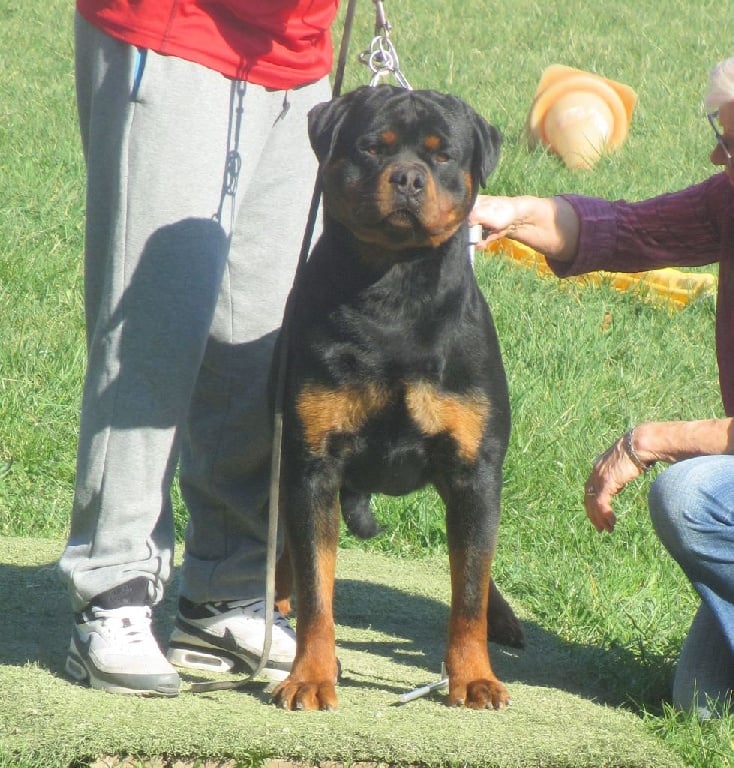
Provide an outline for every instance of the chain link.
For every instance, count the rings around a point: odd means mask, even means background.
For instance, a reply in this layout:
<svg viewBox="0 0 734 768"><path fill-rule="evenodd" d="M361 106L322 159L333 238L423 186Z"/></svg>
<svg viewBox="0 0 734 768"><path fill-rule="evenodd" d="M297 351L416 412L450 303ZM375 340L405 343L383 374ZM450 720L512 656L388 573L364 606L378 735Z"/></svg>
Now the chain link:
<svg viewBox="0 0 734 768"><path fill-rule="evenodd" d="M398 54L389 36L392 27L386 16L382 0L373 0L376 7L376 15L375 34L368 49L359 56L360 61L370 69L372 76L369 84L373 87L377 85L384 79L392 75L400 86L412 91L412 87L400 68Z"/></svg>

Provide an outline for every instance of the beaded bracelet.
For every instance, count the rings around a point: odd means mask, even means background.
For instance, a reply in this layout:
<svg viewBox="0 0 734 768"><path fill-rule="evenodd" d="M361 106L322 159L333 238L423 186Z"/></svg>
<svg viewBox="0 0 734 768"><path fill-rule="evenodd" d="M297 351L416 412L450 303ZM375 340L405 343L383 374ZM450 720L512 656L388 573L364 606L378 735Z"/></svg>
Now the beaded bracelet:
<svg viewBox="0 0 734 768"><path fill-rule="evenodd" d="M623 435L622 442L622 446L627 456L641 472L648 472L655 463L654 461L648 464L641 459L634 449L633 444L634 426Z"/></svg>

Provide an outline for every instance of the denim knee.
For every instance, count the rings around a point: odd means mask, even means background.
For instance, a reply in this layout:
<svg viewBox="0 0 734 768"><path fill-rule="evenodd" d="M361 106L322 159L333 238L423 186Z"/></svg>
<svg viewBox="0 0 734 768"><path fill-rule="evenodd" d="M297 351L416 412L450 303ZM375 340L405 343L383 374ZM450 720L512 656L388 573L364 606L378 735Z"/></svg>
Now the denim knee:
<svg viewBox="0 0 734 768"><path fill-rule="evenodd" d="M706 456L683 461L672 465L659 475L650 489L649 506L653 526L659 538L674 558L685 568L685 561L689 558L698 558L704 553L730 542L734 524L734 456Z"/></svg>
<svg viewBox="0 0 734 768"><path fill-rule="evenodd" d="M654 529L664 545L677 560L676 554L683 546L683 542L687 540L685 529L688 524L686 518L689 510L698 506L696 497L698 492L696 485L690 481L690 475L685 461L669 467L657 477L650 489L648 501L650 514Z"/></svg>

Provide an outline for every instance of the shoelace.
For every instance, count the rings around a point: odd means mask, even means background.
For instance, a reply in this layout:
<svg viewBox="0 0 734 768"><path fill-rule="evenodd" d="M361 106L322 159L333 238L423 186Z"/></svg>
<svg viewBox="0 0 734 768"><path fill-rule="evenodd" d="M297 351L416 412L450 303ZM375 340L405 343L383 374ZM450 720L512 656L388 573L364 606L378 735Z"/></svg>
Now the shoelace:
<svg viewBox="0 0 734 768"><path fill-rule="evenodd" d="M150 630L151 620L151 610L149 606L126 606L126 607L108 610L98 608L94 608L94 618L102 623L102 627L114 636L124 637L124 644L130 645L134 643L149 644L155 641Z"/></svg>
<svg viewBox="0 0 734 768"><path fill-rule="evenodd" d="M219 610L227 611L237 609L247 610L251 614L258 617L265 615L265 602L261 599L255 599L253 600L235 600L219 603L215 606ZM276 610L274 613L274 625L284 629L292 630L288 619Z"/></svg>

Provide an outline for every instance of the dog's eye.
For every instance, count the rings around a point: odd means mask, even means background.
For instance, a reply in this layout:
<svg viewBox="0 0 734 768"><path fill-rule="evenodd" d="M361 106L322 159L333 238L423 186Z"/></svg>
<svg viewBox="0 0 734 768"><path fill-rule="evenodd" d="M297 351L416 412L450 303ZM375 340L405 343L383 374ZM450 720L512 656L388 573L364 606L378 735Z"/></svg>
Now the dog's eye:
<svg viewBox="0 0 734 768"><path fill-rule="evenodd" d="M435 159L437 163L443 164L448 162L450 161L450 157L445 153L440 152L435 155Z"/></svg>
<svg viewBox="0 0 734 768"><path fill-rule="evenodd" d="M384 146L381 142L374 140L366 140L357 145L360 152L372 157L377 157L383 154L384 150Z"/></svg>

